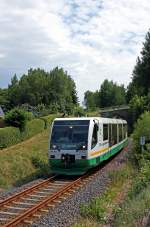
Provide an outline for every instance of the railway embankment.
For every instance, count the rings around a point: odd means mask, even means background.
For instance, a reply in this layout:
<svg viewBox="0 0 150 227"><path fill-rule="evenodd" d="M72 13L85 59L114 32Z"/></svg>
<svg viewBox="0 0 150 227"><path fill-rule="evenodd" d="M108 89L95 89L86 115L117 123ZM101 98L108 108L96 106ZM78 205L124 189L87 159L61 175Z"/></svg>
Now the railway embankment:
<svg viewBox="0 0 150 227"><path fill-rule="evenodd" d="M78 189L64 200L60 203L56 204L55 208L50 209L46 215L44 215L38 220L33 223L32 226L48 226L59 227L57 226L63 227L61 226L69 227L74 225L74 223L82 217L80 210L82 204L89 204L92 200L100 195L104 192L105 192L108 186L110 185L111 181L110 173L111 173L118 170L122 168L126 165L127 159L127 155L128 153L126 149L124 149L108 163L104 165L104 167L100 170L99 170L98 174L85 184L85 185ZM87 226L85 225L80 225L83 226Z"/></svg>
<svg viewBox="0 0 150 227"><path fill-rule="evenodd" d="M37 178L41 176L46 176L49 172L47 153L48 145L49 129L48 129L46 130L45 130L41 133L23 142L0 151L0 188L7 188L11 190L15 187L23 184Z"/></svg>
<svg viewBox="0 0 150 227"><path fill-rule="evenodd" d="M82 217L80 210L82 204L89 204L92 200L105 192L110 184L111 184L111 177L112 179L111 173L120 170L126 166L128 153L127 150L123 150L116 156L107 163L101 168L96 176L92 177L92 179L87 181L82 187L76 189L71 195L67 196L66 195L66 199L61 201L61 203L57 203L53 208L51 207L46 215L45 214L41 216L39 220L35 220L32 225L33 226L54 226L52 227L59 226L71 226L78 220ZM10 195L23 190L37 183L37 180L29 183L18 188L13 188L13 190L9 190L8 192L2 192L1 195L1 199L5 198ZM39 179L38 181L39 181L43 179Z"/></svg>
<svg viewBox="0 0 150 227"><path fill-rule="evenodd" d="M150 139L149 141L150 129L149 127L150 123L150 113L146 111L139 119L136 124L132 137L133 138L132 145L132 151L129 156L126 165L118 171L113 171L110 176L111 176L111 182L108 187L104 192L91 202L85 205L85 204L81 206L80 211L81 218L73 227L87 226L120 227L127 226L131 227L133 226L142 227L140 226L146 227L150 226L150 160ZM145 136L145 144L142 149L139 140L141 136Z"/></svg>

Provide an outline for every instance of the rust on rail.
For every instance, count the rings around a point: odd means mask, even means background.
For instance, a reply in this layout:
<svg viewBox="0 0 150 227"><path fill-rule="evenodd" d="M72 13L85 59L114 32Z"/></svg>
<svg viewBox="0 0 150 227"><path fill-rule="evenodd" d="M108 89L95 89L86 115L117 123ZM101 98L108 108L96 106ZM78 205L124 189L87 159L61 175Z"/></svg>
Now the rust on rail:
<svg viewBox="0 0 150 227"><path fill-rule="evenodd" d="M45 184L50 183L48 182L52 180L58 175L55 175L51 177L46 180L43 181L35 185L20 192L12 196L11 196L4 200L0 202L0 208L5 205L6 205L15 200L21 197L22 196L23 196L35 190L36 189L41 187L42 186L47 185Z"/></svg>
<svg viewBox="0 0 150 227"><path fill-rule="evenodd" d="M50 203L55 202L55 200L67 192L71 189L75 187L75 186L79 186L82 182L82 180L89 176L89 173L85 175L81 177L80 177L76 180L70 183L69 183L64 187L54 194L48 197L31 208L27 210L27 211L15 218L11 221L3 226L6 227L10 227L15 226L26 219L27 218L31 216L36 212L42 208L47 206Z"/></svg>

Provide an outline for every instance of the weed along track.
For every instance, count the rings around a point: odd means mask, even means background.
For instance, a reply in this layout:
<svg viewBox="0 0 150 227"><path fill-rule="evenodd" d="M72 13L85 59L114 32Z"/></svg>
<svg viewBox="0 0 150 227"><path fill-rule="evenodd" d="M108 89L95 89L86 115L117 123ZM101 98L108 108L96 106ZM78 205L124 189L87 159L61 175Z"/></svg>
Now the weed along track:
<svg viewBox="0 0 150 227"><path fill-rule="evenodd" d="M63 177L59 175L55 175L52 177L31 187L0 202L0 226L8 227L9 226L16 226L22 223L28 224L32 224L34 218L41 218L42 213L47 212L50 208L54 207L57 203L61 203L61 201L65 199L73 193L78 188L82 186L92 179L98 172L101 168L97 168L87 173L80 177L74 177L71 180L70 177Z"/></svg>

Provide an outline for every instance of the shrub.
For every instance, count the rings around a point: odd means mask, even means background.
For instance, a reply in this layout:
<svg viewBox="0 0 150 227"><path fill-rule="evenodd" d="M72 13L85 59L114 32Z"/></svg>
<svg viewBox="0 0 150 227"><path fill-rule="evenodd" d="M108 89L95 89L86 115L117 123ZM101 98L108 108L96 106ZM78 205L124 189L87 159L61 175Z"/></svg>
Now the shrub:
<svg viewBox="0 0 150 227"><path fill-rule="evenodd" d="M74 116L78 117L85 116L85 112L83 108L79 106L77 106L76 108L75 106L74 112Z"/></svg>
<svg viewBox="0 0 150 227"><path fill-rule="evenodd" d="M26 112L24 112L25 114L26 120L29 121L33 119L34 117L33 113L31 112L24 111Z"/></svg>
<svg viewBox="0 0 150 227"><path fill-rule="evenodd" d="M58 115L56 115L52 114L54 115L50 115L43 117L42 118L42 119L46 119L47 123L50 125L52 122Z"/></svg>
<svg viewBox="0 0 150 227"><path fill-rule="evenodd" d="M27 112L23 110L18 108L15 108L13 109L7 113L5 117L5 121L8 126L12 126L17 127L22 131L23 131L26 125L27 120L32 117L31 116L28 112Z"/></svg>
<svg viewBox="0 0 150 227"><path fill-rule="evenodd" d="M150 184L150 161L145 161L143 165L140 170L139 174L137 176L134 180L134 182L132 187L129 193L129 197L131 198L137 196L137 194L138 194L145 188Z"/></svg>
<svg viewBox="0 0 150 227"><path fill-rule="evenodd" d="M138 164L141 164L141 160L144 158L145 159L150 159L150 152L148 150L148 145L150 138L150 112L145 112L145 113L140 116L142 117L140 117L135 125L133 135L132 134L133 139L133 143L134 147L133 146L134 152L134 157L138 162ZM140 138L141 136L145 136L147 145L144 147L144 151L142 152L140 144Z"/></svg>
<svg viewBox="0 0 150 227"><path fill-rule="evenodd" d="M28 121L26 124L25 130L22 132L22 139L24 140L29 138L37 134L38 133L39 133L44 130L45 126L45 124L43 120L39 119L33 119L35 120Z"/></svg>
<svg viewBox="0 0 150 227"><path fill-rule="evenodd" d="M13 145L19 142L20 142L21 138L20 131L18 128L12 127L4 127L6 128L1 128L0 131L0 148L5 148L9 146Z"/></svg>
<svg viewBox="0 0 150 227"><path fill-rule="evenodd" d="M47 129L48 127L48 120L45 118L41 117L40 119L44 121L44 129Z"/></svg>
<svg viewBox="0 0 150 227"><path fill-rule="evenodd" d="M47 158L46 161L40 156L39 158L38 154L34 155L33 155L31 159L32 160L32 164L33 164L35 168L39 170L39 172L38 176L45 176L49 174L50 173L50 169L48 161L47 163Z"/></svg>
<svg viewBox="0 0 150 227"><path fill-rule="evenodd" d="M12 145L16 144L19 142L27 139L30 138L38 133L42 132L45 129L51 124L53 120L56 116L54 115L48 115L50 116L43 117L40 119L34 119L26 122L26 124L24 130L20 131L19 128L12 127L0 128L0 149L5 148ZM32 115L29 114L27 118L27 115L26 118L31 119Z"/></svg>

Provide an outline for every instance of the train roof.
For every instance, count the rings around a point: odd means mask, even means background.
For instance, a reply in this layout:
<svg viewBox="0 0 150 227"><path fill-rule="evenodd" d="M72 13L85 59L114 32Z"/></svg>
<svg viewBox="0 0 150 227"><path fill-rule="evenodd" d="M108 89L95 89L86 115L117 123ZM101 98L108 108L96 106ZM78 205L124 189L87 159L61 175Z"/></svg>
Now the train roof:
<svg viewBox="0 0 150 227"><path fill-rule="evenodd" d="M59 121L63 121L67 120L65 121L72 120L79 120L77 121L82 120L98 120L100 124L101 123L115 123L113 124L118 123L127 124L127 121L122 119L109 118L95 117L75 117L71 118L56 118L55 120Z"/></svg>

